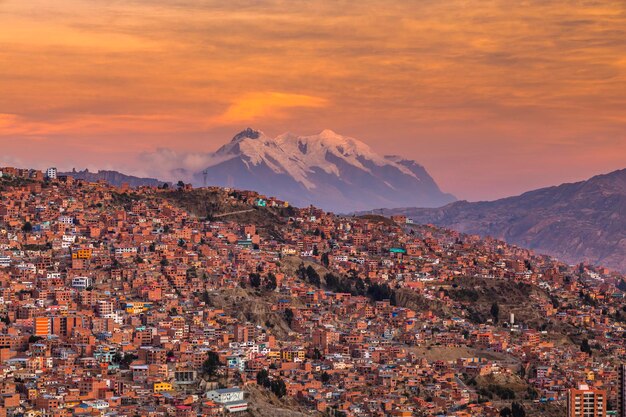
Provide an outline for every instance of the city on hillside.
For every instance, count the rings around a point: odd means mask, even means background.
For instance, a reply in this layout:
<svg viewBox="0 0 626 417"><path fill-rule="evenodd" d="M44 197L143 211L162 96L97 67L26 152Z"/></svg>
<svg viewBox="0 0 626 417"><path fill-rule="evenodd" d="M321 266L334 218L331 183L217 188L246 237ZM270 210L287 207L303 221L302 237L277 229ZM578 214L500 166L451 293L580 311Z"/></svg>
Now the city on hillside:
<svg viewBox="0 0 626 417"><path fill-rule="evenodd" d="M46 171L2 167L0 177L0 416L38 417L105 416L195 417L224 415L381 417L394 416L591 416L624 415L626 389L626 317L624 276L607 269L583 264L573 265L494 239L468 235L429 225L417 225L405 216L341 216L309 206L300 208L257 192L217 187L195 188L183 182L134 188L76 179L51 168Z"/></svg>

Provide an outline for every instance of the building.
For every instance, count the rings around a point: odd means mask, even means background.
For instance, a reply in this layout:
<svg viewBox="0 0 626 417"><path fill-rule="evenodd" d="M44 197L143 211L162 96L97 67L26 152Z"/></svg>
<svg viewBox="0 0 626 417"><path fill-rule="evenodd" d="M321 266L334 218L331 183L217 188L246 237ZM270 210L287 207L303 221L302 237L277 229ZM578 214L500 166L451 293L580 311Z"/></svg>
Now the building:
<svg viewBox="0 0 626 417"><path fill-rule="evenodd" d="M51 179L57 179L57 168L53 167L46 169L46 178Z"/></svg>
<svg viewBox="0 0 626 417"><path fill-rule="evenodd" d="M44 337L50 335L52 327L51 320L49 317L35 317L34 320L34 335L40 337Z"/></svg>
<svg viewBox="0 0 626 417"><path fill-rule="evenodd" d="M87 277L74 277L72 280L72 287L80 290L84 290L90 287L92 284L91 278Z"/></svg>
<svg viewBox="0 0 626 417"><path fill-rule="evenodd" d="M220 404L229 412L239 412L247 410L247 403L244 399L244 391L243 391L237 387L213 390L206 393L206 398Z"/></svg>
<svg viewBox="0 0 626 417"><path fill-rule="evenodd" d="M620 417L626 417L626 365L622 364L619 368L619 383L617 395L618 406L617 415Z"/></svg>
<svg viewBox="0 0 626 417"><path fill-rule="evenodd" d="M607 410L607 400L606 391L590 389L588 385L580 384L578 389L572 388L569 389L567 395L567 417L605 417Z"/></svg>

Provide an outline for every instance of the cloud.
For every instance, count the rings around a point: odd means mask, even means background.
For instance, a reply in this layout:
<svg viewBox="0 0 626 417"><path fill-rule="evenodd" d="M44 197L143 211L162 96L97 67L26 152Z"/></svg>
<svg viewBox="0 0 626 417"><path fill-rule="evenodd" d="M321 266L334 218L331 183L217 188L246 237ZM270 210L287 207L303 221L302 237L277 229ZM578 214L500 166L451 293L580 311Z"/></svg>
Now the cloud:
<svg viewBox="0 0 626 417"><path fill-rule="evenodd" d="M224 137L251 123L275 134L291 130L314 133L328 126L363 140L382 153L401 153L428 166L444 188L464 198L481 193L510 193L504 182L514 183L521 167L529 167L553 183L565 178L564 171L579 172L581 164L595 172L623 166L626 123L626 8L623 0L584 1L556 0L530 0L518 3L507 0L384 0L295 2L286 0L146 0L94 2L87 0L3 0L0 12L0 138L4 153L11 152L29 162L36 157L72 161L89 159L98 167L113 161L133 162L139 153L165 146L178 149L175 155L160 151L147 169L170 166L167 158L194 167L196 155L184 151L216 149ZM574 147L571 154L535 151L553 143ZM604 157L582 164L591 147ZM479 174L484 181L476 187Z"/></svg>
<svg viewBox="0 0 626 417"><path fill-rule="evenodd" d="M198 173L211 164L214 160L213 153L189 152L179 151L169 148L159 148L150 152L144 152L138 155L137 162L135 166L135 174L158 178L157 179L174 182L180 180L192 183L194 174Z"/></svg>
<svg viewBox="0 0 626 417"><path fill-rule="evenodd" d="M287 117L289 109L298 108L320 108L328 106L328 101L323 98L300 94L295 94L276 92L252 92L239 97L228 107L224 113L212 120L220 124L231 124L241 122L253 121L261 119L274 119Z"/></svg>
<svg viewBox="0 0 626 417"><path fill-rule="evenodd" d="M90 134L102 132L112 133L182 131L187 131L195 126L188 120L181 119L172 115L156 114L102 114L98 115L88 114L80 114L68 115L63 117L40 120L19 115L6 113L0 113L0 136L37 136L42 137L50 135L69 134Z"/></svg>

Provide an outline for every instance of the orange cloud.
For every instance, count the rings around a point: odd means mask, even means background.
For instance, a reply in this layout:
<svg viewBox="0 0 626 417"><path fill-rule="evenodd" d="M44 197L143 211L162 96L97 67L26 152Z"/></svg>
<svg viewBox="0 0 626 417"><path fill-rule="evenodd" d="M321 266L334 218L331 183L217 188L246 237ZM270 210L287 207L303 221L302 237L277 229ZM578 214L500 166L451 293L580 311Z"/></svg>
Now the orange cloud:
<svg viewBox="0 0 626 417"><path fill-rule="evenodd" d="M217 148L245 122L276 135L288 130L306 134L329 128L364 140L380 153L399 153L425 164L445 189L463 197L500 195L570 178L565 173L590 174L622 167L626 152L626 62L624 51L626 35L626 7L623 0L581 1L450 0L446 1L364 0L346 6L346 1L286 2L282 0L176 0L149 0L96 2L88 0L0 0L0 138L3 146L13 138L15 156L26 158L54 136L54 145L41 151L47 158L91 159L95 165L121 156L103 153L110 142L125 144L124 151L169 146L203 152ZM37 136L37 147L17 146L17 142L33 140ZM518 182L524 183L514 190L503 185ZM98 145L82 138L104 138ZM62 147L69 143L81 143L80 153L75 146ZM589 153L597 156L587 163ZM536 174L537 182L527 180Z"/></svg>
<svg viewBox="0 0 626 417"><path fill-rule="evenodd" d="M300 94L295 94L276 92L252 92L244 95L238 98L228 107L224 113L216 117L213 121L222 124L232 124L241 122L256 121L260 119L266 119L273 120L286 117L289 109L308 107L309 108L320 108L328 105L328 101L323 98Z"/></svg>

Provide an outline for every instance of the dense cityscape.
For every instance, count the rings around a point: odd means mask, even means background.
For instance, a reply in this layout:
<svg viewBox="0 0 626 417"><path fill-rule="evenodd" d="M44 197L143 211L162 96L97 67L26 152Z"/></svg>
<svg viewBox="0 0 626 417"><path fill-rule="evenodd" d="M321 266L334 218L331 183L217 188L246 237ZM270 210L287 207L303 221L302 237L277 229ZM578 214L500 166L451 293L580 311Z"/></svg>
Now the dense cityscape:
<svg viewBox="0 0 626 417"><path fill-rule="evenodd" d="M248 191L215 187L194 188L182 182L134 188L80 180L56 172L2 167L0 175L0 416L218 416L231 413L258 416L528 416L597 416L624 415L626 343L623 276L604 268L581 264L573 266L500 241L415 223L403 216L340 216L313 207L297 208L275 198Z"/></svg>

